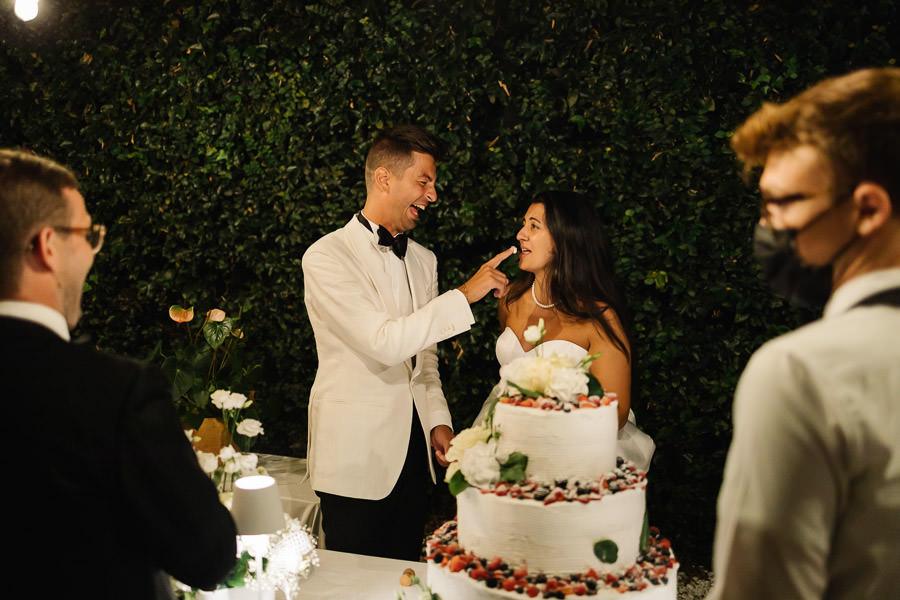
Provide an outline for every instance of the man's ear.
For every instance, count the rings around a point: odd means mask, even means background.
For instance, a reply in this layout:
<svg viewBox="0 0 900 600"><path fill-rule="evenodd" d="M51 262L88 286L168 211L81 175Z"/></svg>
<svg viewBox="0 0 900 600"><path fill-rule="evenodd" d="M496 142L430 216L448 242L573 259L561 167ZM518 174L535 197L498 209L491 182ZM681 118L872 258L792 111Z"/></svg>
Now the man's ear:
<svg viewBox="0 0 900 600"><path fill-rule="evenodd" d="M377 189L383 192L389 192L391 173L386 167L382 166L376 169L374 173L374 182Z"/></svg>
<svg viewBox="0 0 900 600"><path fill-rule="evenodd" d="M32 269L39 272L51 271L55 271L59 257L59 250L58 245L60 238L56 231L51 227L43 227L35 237L27 257L27 262Z"/></svg>
<svg viewBox="0 0 900 600"><path fill-rule="evenodd" d="M854 191L853 199L858 211L860 218L857 228L858 233L864 237L869 235L881 228L893 214L891 199L885 188L878 184L871 182L861 182Z"/></svg>

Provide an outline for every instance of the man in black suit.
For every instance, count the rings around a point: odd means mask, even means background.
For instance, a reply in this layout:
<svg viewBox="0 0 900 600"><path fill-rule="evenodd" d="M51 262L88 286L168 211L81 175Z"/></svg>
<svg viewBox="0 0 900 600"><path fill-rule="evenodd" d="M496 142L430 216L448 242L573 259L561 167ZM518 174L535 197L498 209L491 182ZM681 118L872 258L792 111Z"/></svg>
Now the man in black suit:
<svg viewBox="0 0 900 600"><path fill-rule="evenodd" d="M84 281L106 233L102 225L92 224L73 174L57 163L20 152L0 150L0 379L5 407L7 452L16 462L7 465L5 483L7 554L10 580L30 586L32 597L68 597L74 593L99 598L152 598L167 595L165 572L192 586L212 588L225 576L235 561L235 526L209 478L202 471L176 417L169 385L159 369L99 352L88 345L69 342L69 331L78 322Z"/></svg>

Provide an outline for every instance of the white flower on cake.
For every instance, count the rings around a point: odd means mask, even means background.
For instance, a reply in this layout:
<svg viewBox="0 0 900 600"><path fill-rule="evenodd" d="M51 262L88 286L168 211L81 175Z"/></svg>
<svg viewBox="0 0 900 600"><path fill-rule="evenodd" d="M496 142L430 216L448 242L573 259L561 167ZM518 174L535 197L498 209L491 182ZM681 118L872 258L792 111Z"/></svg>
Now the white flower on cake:
<svg viewBox="0 0 900 600"><path fill-rule="evenodd" d="M481 426L477 426L460 431L451 441L450 446L446 454L447 460L452 462L460 460L466 451L476 445L476 443L485 441L490 437L491 433L490 429Z"/></svg>
<svg viewBox="0 0 900 600"><path fill-rule="evenodd" d="M466 481L471 485L478 487L487 487L496 484L500 479L500 465L506 462L508 456L498 452L497 444L494 438L487 442L479 441L465 452L459 463L459 468Z"/></svg>
<svg viewBox="0 0 900 600"><path fill-rule="evenodd" d="M548 384L544 389L544 395L565 401L574 402L582 394L586 394L589 386L589 378L585 371L581 368L576 367L568 368L561 367L553 370Z"/></svg>
<svg viewBox="0 0 900 600"><path fill-rule="evenodd" d="M247 418L240 422L237 426L236 431L240 434L249 437L256 437L256 436L264 433L261 422L259 420Z"/></svg>
<svg viewBox="0 0 900 600"><path fill-rule="evenodd" d="M504 394L515 394L522 388L542 396L557 396L550 390L560 390L566 393L565 400L573 393L575 397L588 391L588 378L579 360L554 354L547 356L527 356L516 359L500 368L500 375Z"/></svg>
<svg viewBox="0 0 900 600"><path fill-rule="evenodd" d="M446 459L450 462L445 475L445 481L449 483L460 469L460 462L465 453L477 443L486 441L491 435L490 429L482 426L476 426L461 431L451 440L449 449L446 453Z"/></svg>

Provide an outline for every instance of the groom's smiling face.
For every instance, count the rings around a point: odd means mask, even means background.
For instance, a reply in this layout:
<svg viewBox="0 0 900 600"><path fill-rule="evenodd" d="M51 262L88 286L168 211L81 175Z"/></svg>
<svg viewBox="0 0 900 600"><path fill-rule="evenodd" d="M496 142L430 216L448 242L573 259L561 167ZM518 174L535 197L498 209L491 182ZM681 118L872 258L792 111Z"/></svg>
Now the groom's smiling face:
<svg viewBox="0 0 900 600"><path fill-rule="evenodd" d="M394 235L412 230L423 212L437 199L435 184L436 178L436 167L434 159L431 155L414 151L412 155L413 163L401 173L391 173L388 180L389 222L382 224Z"/></svg>

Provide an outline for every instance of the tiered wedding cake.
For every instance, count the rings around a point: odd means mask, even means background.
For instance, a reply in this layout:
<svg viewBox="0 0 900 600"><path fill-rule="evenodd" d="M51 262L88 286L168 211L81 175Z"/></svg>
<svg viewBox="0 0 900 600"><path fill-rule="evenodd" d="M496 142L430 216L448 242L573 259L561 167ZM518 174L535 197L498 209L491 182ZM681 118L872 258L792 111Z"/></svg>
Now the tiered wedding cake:
<svg viewBox="0 0 900 600"><path fill-rule="evenodd" d="M667 541L645 523L646 474L616 455L617 405L615 394L604 394L586 370L592 356L579 360L553 355L522 358L501 369L501 396L484 424L463 431L455 438L447 458L453 459L446 478L457 497L457 519L444 524L427 541L429 587L447 600L478 598L563 598L569 595L675 600L678 564Z"/></svg>

